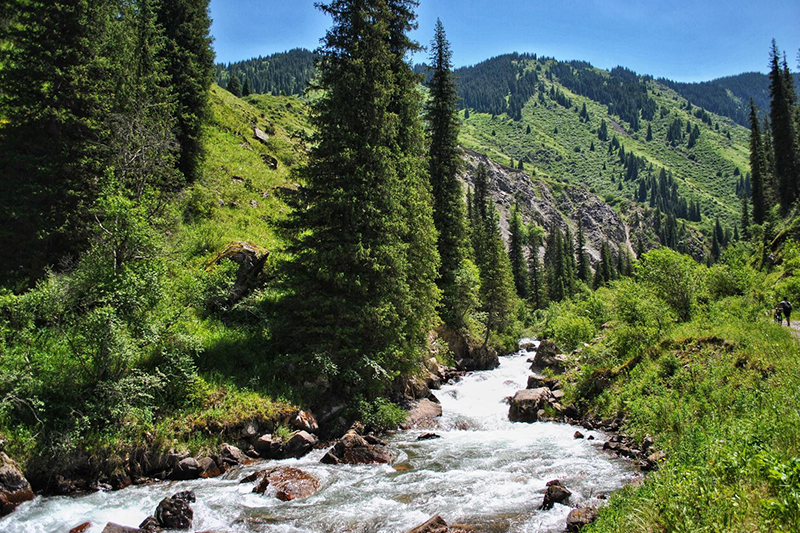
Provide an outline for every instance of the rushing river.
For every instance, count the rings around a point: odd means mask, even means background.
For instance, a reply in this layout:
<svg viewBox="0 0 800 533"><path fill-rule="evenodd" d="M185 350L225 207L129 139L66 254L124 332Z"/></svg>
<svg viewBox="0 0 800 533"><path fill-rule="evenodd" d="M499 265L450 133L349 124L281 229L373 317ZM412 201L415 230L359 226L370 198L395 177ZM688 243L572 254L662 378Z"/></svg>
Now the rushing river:
<svg viewBox="0 0 800 533"><path fill-rule="evenodd" d="M443 438L417 442L422 431L398 431L387 439L398 457L394 465L330 466L318 463L325 451L315 451L301 459L270 462L298 467L321 479L320 492L307 499L289 502L251 493L252 484L238 484L238 480L268 463L260 462L230 471L218 479L162 483L76 497L37 498L0 521L0 531L7 533L67 533L71 527L91 520L93 533L99 533L108 521L135 527L147 516L152 514L161 499L183 490L194 490L198 499L194 505L194 531L299 533L314 532L405 532L438 513L450 524L466 524L488 532L538 532L563 531L569 507L557 505L550 511L539 510L547 480L558 479L572 491L572 505L599 504L597 497L619 489L633 477L633 466L602 451L603 434L584 431L597 437L595 441L573 439L574 427L555 423L510 423L505 398L526 387L530 353L521 352L501 358L500 367L492 371L476 372L435 392L444 407L439 429L434 430Z"/></svg>

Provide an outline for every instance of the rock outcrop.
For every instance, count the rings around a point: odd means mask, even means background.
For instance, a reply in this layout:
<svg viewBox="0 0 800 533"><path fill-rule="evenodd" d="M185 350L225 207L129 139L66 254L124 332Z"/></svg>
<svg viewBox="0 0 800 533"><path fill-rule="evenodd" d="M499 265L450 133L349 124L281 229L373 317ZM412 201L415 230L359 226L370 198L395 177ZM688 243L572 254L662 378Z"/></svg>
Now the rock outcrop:
<svg viewBox="0 0 800 533"><path fill-rule="evenodd" d="M405 422L402 426L403 429L429 429L438 426L438 418L442 416L442 408L440 404L429 398L426 398L421 400L409 403L409 410L407 418Z"/></svg>
<svg viewBox="0 0 800 533"><path fill-rule="evenodd" d="M4 453L0 451L0 517L7 515L14 511L18 505L27 501L33 500L35 496L29 483L16 463Z"/></svg>
<svg viewBox="0 0 800 533"><path fill-rule="evenodd" d="M445 341L456 362L457 369L462 371L489 370L496 368L499 364L499 360L497 352L491 347L485 346L478 340L464 335L464 334L441 327L436 332L439 338Z"/></svg>
<svg viewBox="0 0 800 533"><path fill-rule="evenodd" d="M472 529L455 525L449 526L439 515L435 515L424 523L412 529L407 533L466 533L472 531Z"/></svg>
<svg viewBox="0 0 800 533"><path fill-rule="evenodd" d="M207 270L224 259L229 259L238 265L235 282L229 291L228 298L224 301L213 302L217 305L232 305L238 302L248 295L265 281L264 267L269 256L268 251L254 244L242 241L231 242L208 263Z"/></svg>

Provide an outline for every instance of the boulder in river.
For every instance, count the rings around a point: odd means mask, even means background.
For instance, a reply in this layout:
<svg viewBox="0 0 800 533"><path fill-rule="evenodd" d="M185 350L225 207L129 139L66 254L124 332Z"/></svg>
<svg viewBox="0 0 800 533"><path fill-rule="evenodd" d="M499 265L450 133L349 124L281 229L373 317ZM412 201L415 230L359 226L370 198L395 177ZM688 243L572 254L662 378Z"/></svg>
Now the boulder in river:
<svg viewBox="0 0 800 533"><path fill-rule="evenodd" d="M88 521L83 523L76 526L69 530L69 533L84 533L89 530L92 526L91 522Z"/></svg>
<svg viewBox="0 0 800 533"><path fill-rule="evenodd" d="M435 515L424 523L412 529L407 533L467 533L473 529L455 525L450 527L439 515Z"/></svg>
<svg viewBox="0 0 800 533"><path fill-rule="evenodd" d="M312 450L313 446L317 443L317 438L305 431L297 431L281 446L276 457L272 458L299 458L305 455Z"/></svg>
<svg viewBox="0 0 800 533"><path fill-rule="evenodd" d="M536 372L540 372L547 367L557 373L561 373L565 370L567 362L567 356L560 353L558 346L552 340L545 340L540 343L530 369Z"/></svg>
<svg viewBox="0 0 800 533"><path fill-rule="evenodd" d="M319 480L315 477L299 469L290 467L277 467L263 472L260 477L259 481L253 489L254 493L264 494L269 486L275 489L277 498L283 501L290 501L308 497L316 493L319 488Z"/></svg>
<svg viewBox="0 0 800 533"><path fill-rule="evenodd" d="M175 494L171 497L163 499L159 504L154 515L161 527L168 529L191 529L193 520L193 511L189 503L195 501L194 493L190 491Z"/></svg>
<svg viewBox="0 0 800 533"><path fill-rule="evenodd" d="M438 424L436 419L442 416L442 408L438 401L434 402L431 398L426 398L411 403L406 422L402 425L403 429L422 428L433 428ZM434 400L436 396L431 395Z"/></svg>
<svg viewBox="0 0 800 533"><path fill-rule="evenodd" d="M231 466L245 463L249 461L248 457L237 447L226 443L222 444L219 456L221 461L225 464Z"/></svg>
<svg viewBox="0 0 800 533"><path fill-rule="evenodd" d="M592 523L597 517L597 509L593 507L583 507L585 508L573 509L568 515L566 523L567 531L571 533L576 533L582 530L586 526Z"/></svg>
<svg viewBox="0 0 800 533"><path fill-rule="evenodd" d="M389 463L392 459L392 455L390 451L382 446L371 445L361 436L355 430L351 430L334 445L322 458L321 462L327 464L358 464Z"/></svg>
<svg viewBox="0 0 800 533"><path fill-rule="evenodd" d="M195 458L189 457L183 459L173 468L168 477L171 480L176 480L178 481L198 479L201 474L201 467L199 463Z"/></svg>
<svg viewBox="0 0 800 533"><path fill-rule="evenodd" d="M535 389L526 389L517 391L515 395L510 400L509 419L514 422L536 422L540 419L539 411L544 409L551 398L551 392L549 388L542 387Z"/></svg>
<svg viewBox="0 0 800 533"><path fill-rule="evenodd" d="M555 504L567 504L572 493L558 480L554 480L547 483L547 487L542 504L541 509L546 510L552 509Z"/></svg>
<svg viewBox="0 0 800 533"><path fill-rule="evenodd" d="M223 472L212 457L204 457L198 461L200 469L199 477L205 479L210 478L214 478L220 476Z"/></svg>
<svg viewBox="0 0 800 533"><path fill-rule="evenodd" d="M28 501L33 500L35 496L28 481L24 476L19 466L10 458L4 453L0 451L0 517L7 515L14 511L19 504Z"/></svg>
<svg viewBox="0 0 800 533"><path fill-rule="evenodd" d="M120 525L115 523L108 522L102 532L103 533L147 533L142 530L138 528L129 527Z"/></svg>

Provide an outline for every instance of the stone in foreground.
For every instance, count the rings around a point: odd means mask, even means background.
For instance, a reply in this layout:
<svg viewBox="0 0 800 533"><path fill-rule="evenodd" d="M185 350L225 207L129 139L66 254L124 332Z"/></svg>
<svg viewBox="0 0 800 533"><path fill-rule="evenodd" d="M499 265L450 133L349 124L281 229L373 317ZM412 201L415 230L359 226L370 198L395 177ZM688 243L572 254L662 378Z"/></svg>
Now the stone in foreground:
<svg viewBox="0 0 800 533"><path fill-rule="evenodd" d="M576 533L582 530L586 526L592 523L597 517L597 509L593 507L584 507L586 508L575 509L570 512L567 518L566 527L567 525L567 531L571 533Z"/></svg>
<svg viewBox="0 0 800 533"><path fill-rule="evenodd" d="M548 404L551 397L551 392L549 388L541 387L542 388L518 390L510 400L509 419L513 422L537 422L539 419L539 411L544 409Z"/></svg>
<svg viewBox="0 0 800 533"><path fill-rule="evenodd" d="M313 476L299 469L288 467L278 467L264 472L258 484L254 487L253 492L261 494L264 494L269 486L275 489L277 498L283 501L291 501L308 497L316 493L319 488L319 480Z"/></svg>

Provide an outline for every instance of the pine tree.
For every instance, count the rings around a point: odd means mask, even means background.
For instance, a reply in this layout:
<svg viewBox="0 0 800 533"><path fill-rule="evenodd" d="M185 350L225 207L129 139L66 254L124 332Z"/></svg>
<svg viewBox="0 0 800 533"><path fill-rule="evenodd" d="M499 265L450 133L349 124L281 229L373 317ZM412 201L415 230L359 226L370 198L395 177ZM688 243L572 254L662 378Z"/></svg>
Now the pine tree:
<svg viewBox="0 0 800 533"><path fill-rule="evenodd" d="M229 92L235 96L240 97L242 96L242 89L240 81L236 74L232 74L231 78L229 80L226 88Z"/></svg>
<svg viewBox="0 0 800 533"><path fill-rule="evenodd" d="M752 98L750 99L750 156L753 210L752 213L754 223L761 224L764 222L771 203L772 193L769 189L770 180L766 177L768 172L765 160L765 155L757 113L757 111Z"/></svg>
<svg viewBox="0 0 800 533"><path fill-rule="evenodd" d="M770 115L775 171L778 187L780 204L785 213L794 202L800 192L800 153L798 149L797 128L794 118L794 105L796 98L791 77L788 73L788 68L785 64L781 69L780 54L774 39L772 45L770 67L770 94L771 98Z"/></svg>
<svg viewBox="0 0 800 533"><path fill-rule="evenodd" d="M750 234L749 231L750 222L749 209L748 205L749 201L747 196L742 195L742 208L741 219L742 235L745 239L749 239Z"/></svg>
<svg viewBox="0 0 800 533"><path fill-rule="evenodd" d="M525 258L523 249L525 240L523 221L518 206L515 205L511 213L509 224L510 237L509 244L509 256L514 283L517 295L522 298L526 298L528 293L527 282L527 271Z"/></svg>
<svg viewBox="0 0 800 533"><path fill-rule="evenodd" d="M543 266L541 262L539 249L542 243L542 238L544 233L541 227L531 224L527 229L529 257L528 261L529 283L529 298L531 303L535 309L542 309L546 307L547 303L547 292L545 287L544 270Z"/></svg>
<svg viewBox="0 0 800 533"><path fill-rule="evenodd" d="M209 0L163 0L158 6L158 23L163 30L166 40L163 54L167 73L177 99L177 136L180 146L179 168L187 180L192 181L197 179L203 153L201 125L208 115L208 96L214 73L214 53L211 47L209 5Z"/></svg>
<svg viewBox="0 0 800 533"><path fill-rule="evenodd" d="M2 7L9 19L17 22L6 27L0 41L0 109L6 124L0 127L0 151L2 162L2 183L0 197L0 282L37 279L49 265L55 266L80 252L87 242L90 220L88 209L98 194L104 168L102 144L107 140L106 118L112 112L114 72L103 52L114 7L110 1L73 0L67 4L42 0L8 0Z"/></svg>
<svg viewBox="0 0 800 533"><path fill-rule="evenodd" d="M431 44L431 63L432 75L429 82L430 97L426 105L425 116L429 141L429 175L434 204L433 209L434 221L438 234L437 248L442 261L437 283L442 293L441 315L447 325L454 328L463 327L461 320L470 311L459 308L459 302L466 301L459 295L459 286L456 282L457 274L470 254L463 194L458 177L461 163L458 139L460 124L457 113L458 96L453 78L451 61L452 53L441 21L437 20L434 39Z"/></svg>
<svg viewBox="0 0 800 533"><path fill-rule="evenodd" d="M647 142L652 141L653 137L651 124L649 122L646 136L646 140Z"/></svg>
<svg viewBox="0 0 800 533"><path fill-rule="evenodd" d="M579 212L578 221L577 248L576 247L577 263L577 270L576 274L578 279L587 284L590 280L591 271L589 264L588 255L586 251L586 243L583 228L582 218Z"/></svg>
<svg viewBox="0 0 800 533"><path fill-rule="evenodd" d="M319 85L325 92L313 105L312 122L316 129L308 164L302 171L305 208L293 211L286 227L294 233L282 307L275 334L301 378L325 379L336 393L349 396L359 391L378 395L397 374L410 371L418 364L434 319L439 292L435 284L439 264L429 188L423 167L423 133L420 118L421 97L415 87L417 79L403 58L418 47L406 35L414 25L413 2L378 0L360 2L333 0L319 8L333 19L333 27L328 31L318 52Z"/></svg>
<svg viewBox="0 0 800 533"><path fill-rule="evenodd" d="M241 96L249 96L251 93L250 85L248 77L245 77L244 80L241 91Z"/></svg>
<svg viewBox="0 0 800 533"><path fill-rule="evenodd" d="M598 135L599 140L603 141L607 141L608 139L608 133L607 124L606 122L603 118L601 121L601 125L599 130Z"/></svg>
<svg viewBox="0 0 800 533"><path fill-rule="evenodd" d="M486 334L484 348L487 344L492 331L501 331L513 321L513 311L517 304L517 299L514 288L514 279L510 262L503 241L499 225L499 216L493 204L489 203L487 207L487 215L484 221L485 251L482 263L479 265L481 273L481 290L482 308L486 315Z"/></svg>

